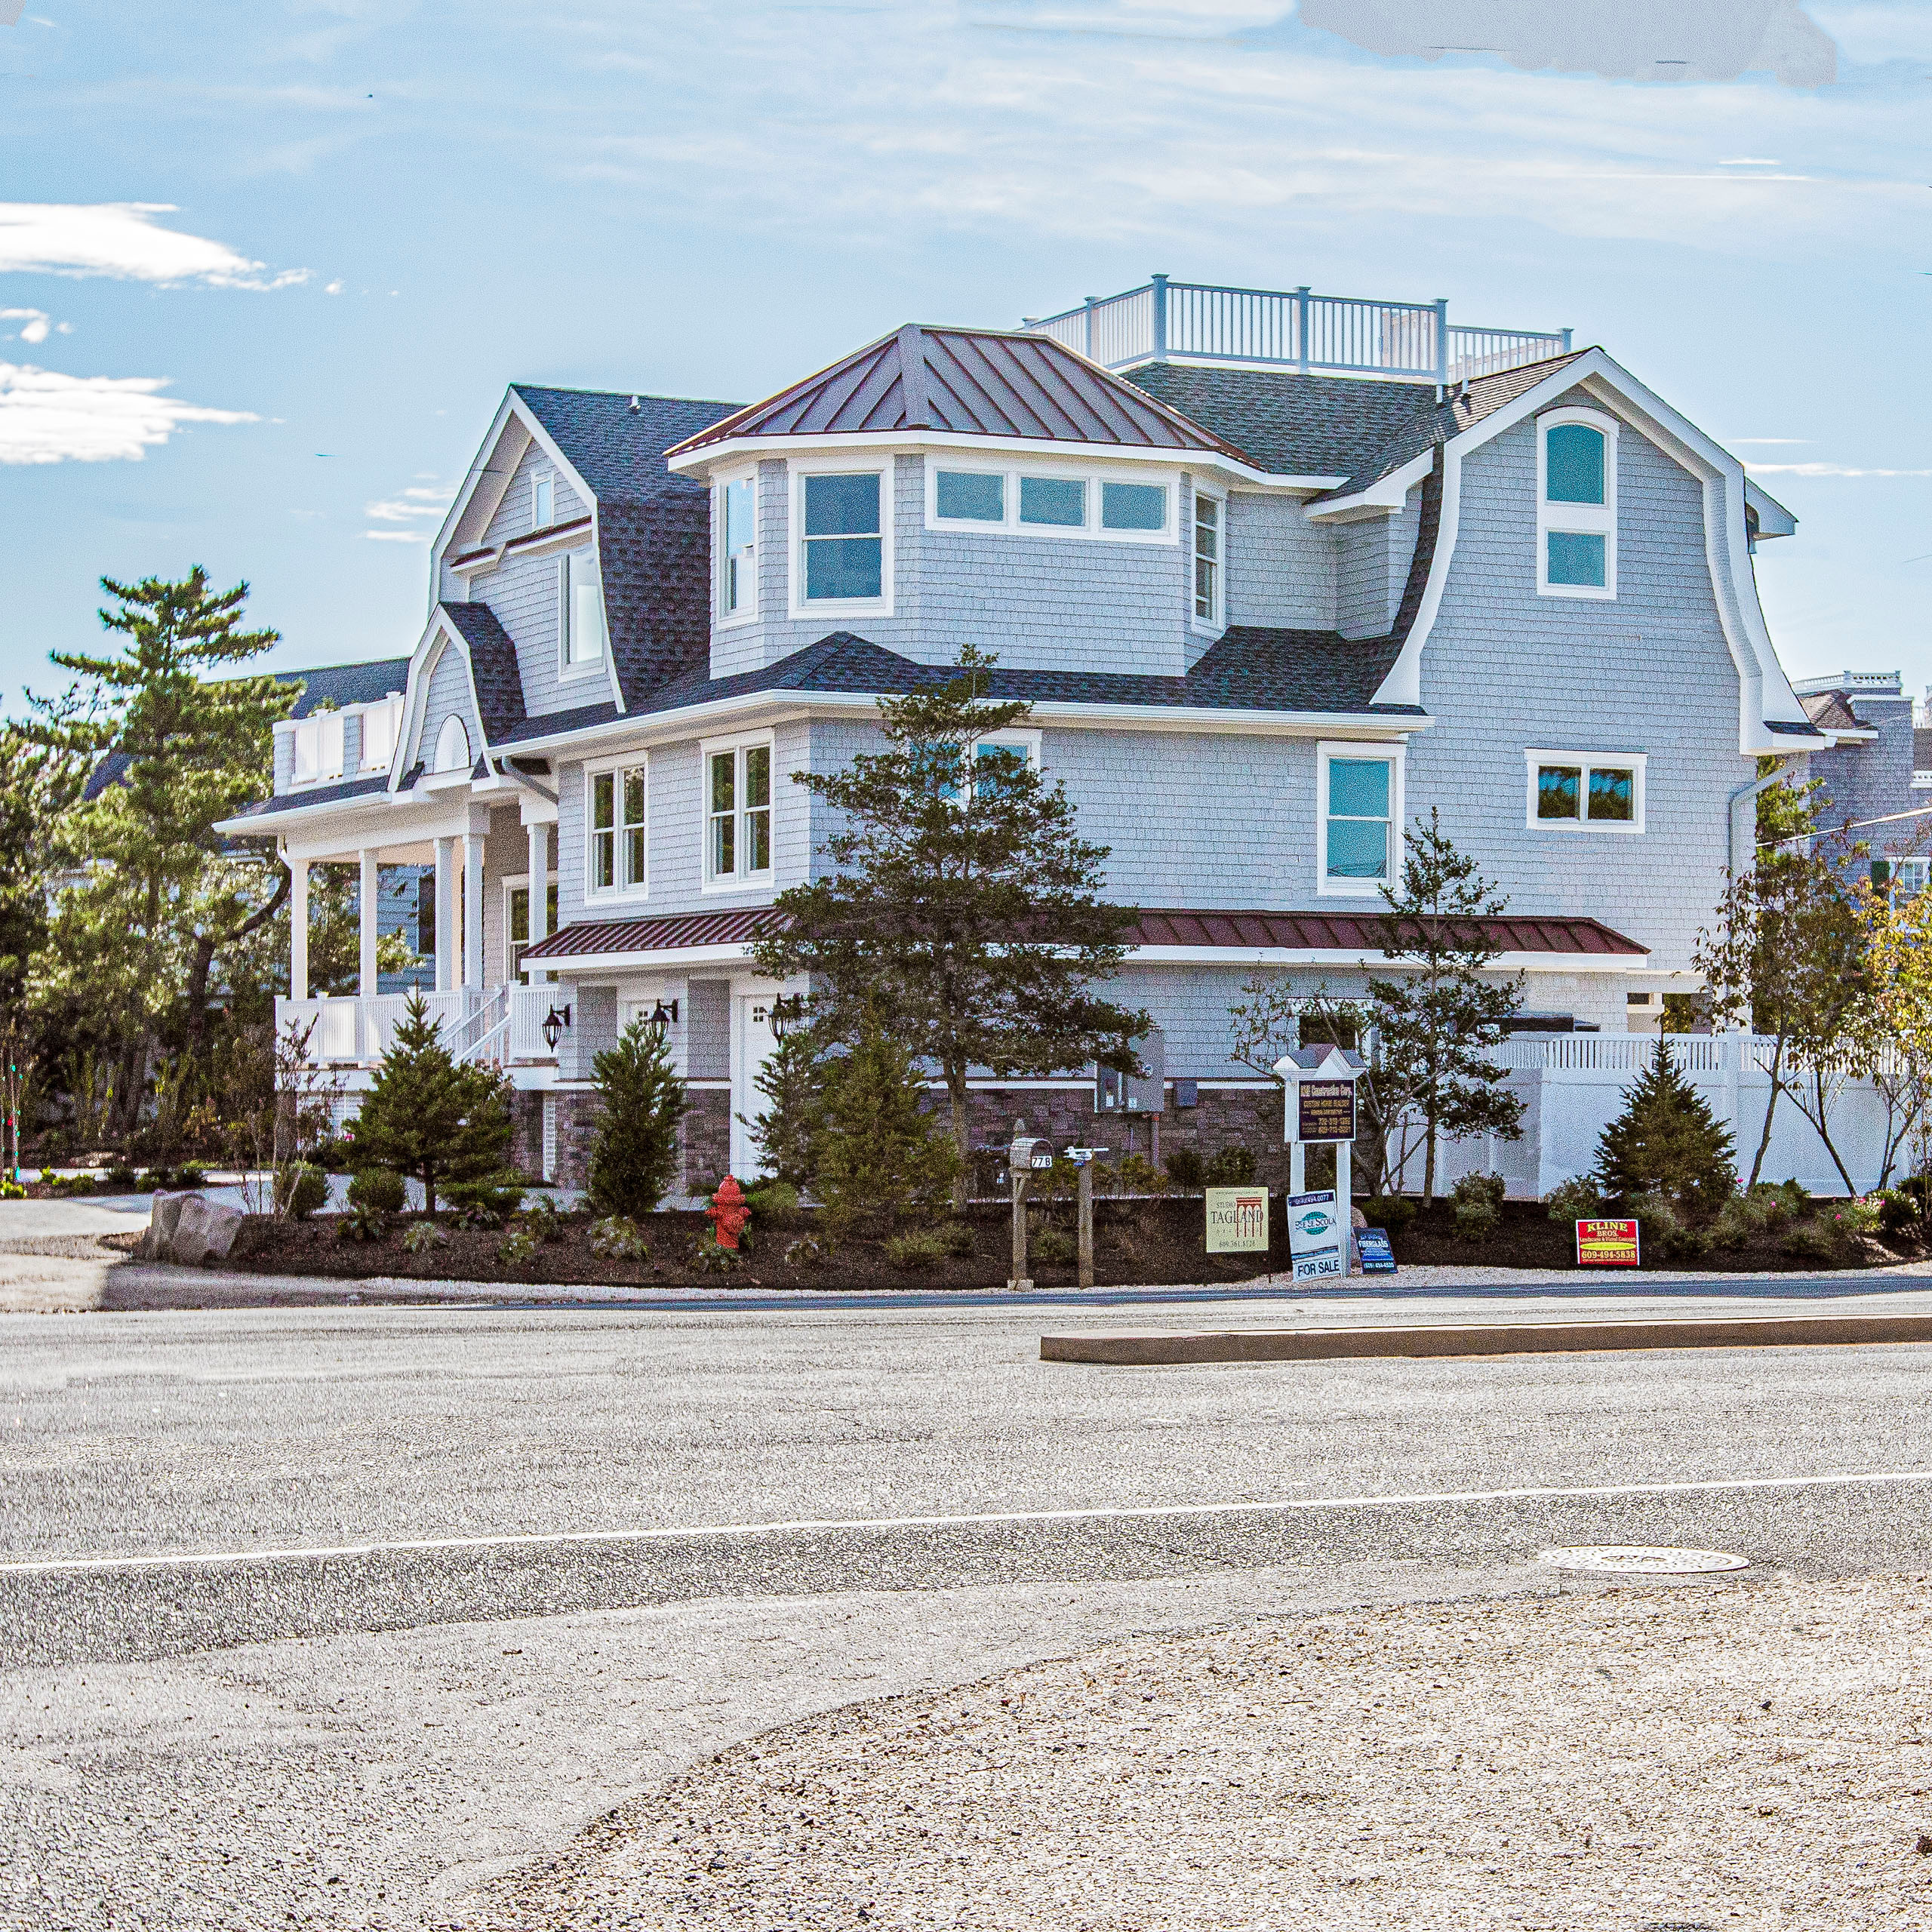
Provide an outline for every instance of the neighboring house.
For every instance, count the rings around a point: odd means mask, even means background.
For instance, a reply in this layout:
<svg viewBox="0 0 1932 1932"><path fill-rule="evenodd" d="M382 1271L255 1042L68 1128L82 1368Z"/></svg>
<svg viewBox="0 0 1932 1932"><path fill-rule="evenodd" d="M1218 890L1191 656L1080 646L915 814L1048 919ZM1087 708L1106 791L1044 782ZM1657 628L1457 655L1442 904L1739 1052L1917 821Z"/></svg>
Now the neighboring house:
<svg viewBox="0 0 1932 1932"><path fill-rule="evenodd" d="M1257 966L1344 992L1380 964L1376 919L1409 821L1431 811L1509 898L1497 969L1528 974L1527 1025L1623 1030L1666 989L1691 988L1691 945L1733 862L1748 863L1756 759L1829 749L1780 668L1757 599L1750 552L1795 525L1730 454L1606 355L1553 336L1449 328L1441 309L1156 284L1017 331L906 327L755 406L512 386L431 549L429 613L399 703L367 743L387 754L278 761L275 792L226 829L277 839L301 892L309 864L434 861L439 1007L458 1051L502 1062L518 1091L521 1157L567 1183L581 1178L594 1106L591 1060L636 1014L662 1025L692 1094L686 1177L755 1165L746 1128L777 995L746 956L774 893L821 867L827 815L791 774L835 769L875 740L875 700L940 677L969 641L998 654L994 691L1035 706L1011 743L1069 792L1084 834L1110 847L1107 888L1140 913L1114 996L1152 1014L1147 1080L1099 1083L1090 1072L979 1084L975 1134L1003 1141L1018 1113L1052 1131L1146 1148L1155 1118L1173 1143L1279 1142L1278 1090L1232 1058L1228 1008ZM388 1037L397 1001L308 1002L298 944L293 1002L356 1091Z"/></svg>
<svg viewBox="0 0 1932 1932"><path fill-rule="evenodd" d="M1932 729L1916 724L1915 706L1898 672L1846 672L1799 681L1795 687L1809 717L1837 740L1832 749L1812 753L1803 774L1823 781L1816 802L1815 822L1838 844L1861 843L1869 849L1860 865L1874 877L1915 894L1932 880Z"/></svg>
<svg viewBox="0 0 1932 1932"><path fill-rule="evenodd" d="M397 712L411 660L406 657L273 674L277 682L298 688L291 716L275 727L273 785L278 792L297 783L312 786L342 777L350 759L386 771L392 746L384 749L377 727L367 721ZM415 950L426 955L432 951L433 900L432 869L426 865L386 865L382 868L376 930L380 936L400 932ZM129 761L126 753L113 752L102 759L89 776L82 797L89 801L124 779ZM402 973L380 974L379 990L386 994L433 984L433 973L427 964Z"/></svg>

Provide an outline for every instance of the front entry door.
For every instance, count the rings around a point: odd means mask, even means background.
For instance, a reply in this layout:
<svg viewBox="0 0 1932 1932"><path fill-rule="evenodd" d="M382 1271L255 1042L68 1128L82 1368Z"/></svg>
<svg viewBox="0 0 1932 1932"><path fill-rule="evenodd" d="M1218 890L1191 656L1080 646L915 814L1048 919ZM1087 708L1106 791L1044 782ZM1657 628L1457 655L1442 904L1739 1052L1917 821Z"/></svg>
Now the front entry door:
<svg viewBox="0 0 1932 1932"><path fill-rule="evenodd" d="M757 1091L755 1080L777 1045L771 1026L771 995L740 995L734 999L732 1060L731 1172L743 1182L749 1182L762 1171L762 1166L747 1122L760 1121L767 1109L764 1097Z"/></svg>

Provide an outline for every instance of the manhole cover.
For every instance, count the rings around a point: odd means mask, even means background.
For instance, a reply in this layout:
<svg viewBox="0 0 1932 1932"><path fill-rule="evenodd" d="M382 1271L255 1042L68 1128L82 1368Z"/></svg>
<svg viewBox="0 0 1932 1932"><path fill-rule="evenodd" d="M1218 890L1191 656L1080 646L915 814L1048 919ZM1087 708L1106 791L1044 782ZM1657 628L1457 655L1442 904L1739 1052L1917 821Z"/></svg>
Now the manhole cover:
<svg viewBox="0 0 1932 1932"><path fill-rule="evenodd" d="M1542 1551L1536 1560L1547 1566L1567 1570L1632 1575L1693 1575L1734 1571L1751 1567L1749 1558L1726 1552L1670 1546L1620 1545L1563 1546Z"/></svg>

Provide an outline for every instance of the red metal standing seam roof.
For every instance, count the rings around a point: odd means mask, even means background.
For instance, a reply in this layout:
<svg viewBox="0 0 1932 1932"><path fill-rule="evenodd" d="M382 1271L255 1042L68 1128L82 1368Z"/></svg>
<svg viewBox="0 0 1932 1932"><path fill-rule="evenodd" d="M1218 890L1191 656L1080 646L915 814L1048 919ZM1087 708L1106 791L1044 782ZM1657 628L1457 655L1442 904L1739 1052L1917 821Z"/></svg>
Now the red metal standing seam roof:
<svg viewBox="0 0 1932 1932"><path fill-rule="evenodd" d="M1374 912L1191 911L1142 909L1126 934L1128 946L1380 953L1382 914ZM744 943L773 928L777 917L769 907L751 907L637 920L585 922L573 924L531 946L522 957L534 962ZM1473 922L1498 951L1638 958L1647 956L1647 949L1591 918L1503 916Z"/></svg>
<svg viewBox="0 0 1932 1932"><path fill-rule="evenodd" d="M1248 461L1240 449L1152 395L1045 337L998 331L908 325L769 398L727 417L675 446L672 456L741 437L894 432L924 428L943 432L1177 450L1219 451Z"/></svg>

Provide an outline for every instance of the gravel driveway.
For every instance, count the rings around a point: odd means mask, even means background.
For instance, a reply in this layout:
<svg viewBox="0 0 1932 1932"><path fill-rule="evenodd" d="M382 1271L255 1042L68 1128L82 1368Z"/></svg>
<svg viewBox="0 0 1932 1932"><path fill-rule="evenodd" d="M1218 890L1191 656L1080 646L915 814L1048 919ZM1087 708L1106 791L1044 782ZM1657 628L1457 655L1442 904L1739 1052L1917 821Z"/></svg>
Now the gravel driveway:
<svg viewBox="0 0 1932 1932"><path fill-rule="evenodd" d="M1899 1929L1932 1922L1932 1579L1890 1577L1654 1587L1267 1620L1208 1635L1140 1639L1018 1670L951 1694L898 1697L783 1727L673 1780L591 1829L559 1858L496 1883L454 1924L466 1928L792 1927L1135 1932L1171 1927L1591 1928L1591 1932L1706 1932L1737 1926Z"/></svg>

